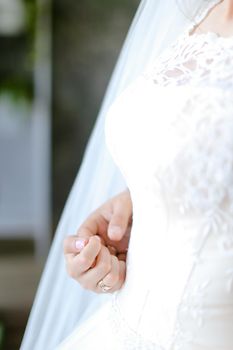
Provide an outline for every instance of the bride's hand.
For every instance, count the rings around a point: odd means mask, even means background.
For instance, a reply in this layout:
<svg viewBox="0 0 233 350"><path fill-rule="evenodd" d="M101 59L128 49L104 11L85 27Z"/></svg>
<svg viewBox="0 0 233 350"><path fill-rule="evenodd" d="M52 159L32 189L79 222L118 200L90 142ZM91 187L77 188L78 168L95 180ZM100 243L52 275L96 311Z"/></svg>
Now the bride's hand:
<svg viewBox="0 0 233 350"><path fill-rule="evenodd" d="M64 248L66 260L68 274L77 281L78 281L83 288L99 293L108 291L109 292L113 292L121 288L122 284L124 283L126 270L126 262L118 259L117 256L110 254L109 249L102 244L99 236L92 236L88 241L85 239L79 239L77 245L79 247L81 241L81 246L84 245L80 252L72 253L66 243L64 244ZM107 290L103 287L107 287Z"/></svg>
<svg viewBox="0 0 233 350"><path fill-rule="evenodd" d="M129 191L125 191L112 198L90 215L78 230L77 235L68 237L64 240L64 249L68 271L69 275L79 282L85 288L97 292L102 292L107 290L103 286L111 287L108 292L113 292L121 288L125 278L126 268L125 262L130 234L132 221L132 205Z"/></svg>

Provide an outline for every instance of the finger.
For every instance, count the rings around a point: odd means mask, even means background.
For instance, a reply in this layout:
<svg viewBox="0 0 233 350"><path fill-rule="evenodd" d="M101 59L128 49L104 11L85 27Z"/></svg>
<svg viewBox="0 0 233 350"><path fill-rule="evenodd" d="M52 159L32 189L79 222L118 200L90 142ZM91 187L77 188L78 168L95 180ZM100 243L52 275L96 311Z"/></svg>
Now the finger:
<svg viewBox="0 0 233 350"><path fill-rule="evenodd" d="M95 261L101 249L101 243L98 237L94 236L92 237L91 237L88 243L80 253L74 256L69 254L66 255L67 268L69 275L73 278L78 280L81 275L91 268Z"/></svg>
<svg viewBox="0 0 233 350"><path fill-rule="evenodd" d="M125 191L117 197L117 198L113 203L113 207L112 214L111 218L109 222L108 233L109 237L114 240L121 240L126 233L130 223L131 223L132 219L132 205L131 198L129 192L130 191Z"/></svg>
<svg viewBox="0 0 233 350"><path fill-rule="evenodd" d="M97 283L105 276L110 272L111 268L111 256L107 248L103 246L102 246L98 256L96 260L96 264L95 267L89 270L80 277L80 282L85 289L94 290L92 291L97 291Z"/></svg>
<svg viewBox="0 0 233 350"><path fill-rule="evenodd" d="M97 216L94 214L90 214L92 215L89 215L77 231L77 236L80 237L85 238L89 238L98 233L98 225Z"/></svg>
<svg viewBox="0 0 233 350"><path fill-rule="evenodd" d="M80 237L89 238L94 235L97 235L101 229L102 226L106 226L106 222L103 217L102 217L100 208L99 208L86 218L86 219L80 227L77 232L77 235Z"/></svg>
<svg viewBox="0 0 233 350"><path fill-rule="evenodd" d="M105 241L103 236L106 232L107 230L108 224L106 220L102 214L101 216L101 211L102 210L98 209L89 216L83 223L80 227L77 232L77 236L82 238L86 238L88 239L93 236L95 235L99 235L103 245L105 245Z"/></svg>
<svg viewBox="0 0 233 350"><path fill-rule="evenodd" d="M66 237L63 243L63 249L65 254L76 254L80 252L87 244L89 240L86 238L79 238L76 236L70 236Z"/></svg>
<svg viewBox="0 0 233 350"><path fill-rule="evenodd" d="M114 288L114 291L117 290L121 289L125 281L126 277L126 263L123 261L119 261L119 279L117 284Z"/></svg>
<svg viewBox="0 0 233 350"><path fill-rule="evenodd" d="M111 258L111 269L110 271L102 280L104 284L105 285L112 288L108 291L110 292L112 292L114 291L114 287L118 285L119 281L120 266L119 261L117 257L112 255ZM98 288L100 288L98 285L97 283ZM100 290L101 292L101 289Z"/></svg>
<svg viewBox="0 0 233 350"><path fill-rule="evenodd" d="M132 206L131 201L128 196L125 196L120 199L115 201L114 205L113 206L113 211L111 219L109 223L108 231L108 235L110 239L115 240L121 240L126 232L130 221L131 221L132 210Z"/></svg>

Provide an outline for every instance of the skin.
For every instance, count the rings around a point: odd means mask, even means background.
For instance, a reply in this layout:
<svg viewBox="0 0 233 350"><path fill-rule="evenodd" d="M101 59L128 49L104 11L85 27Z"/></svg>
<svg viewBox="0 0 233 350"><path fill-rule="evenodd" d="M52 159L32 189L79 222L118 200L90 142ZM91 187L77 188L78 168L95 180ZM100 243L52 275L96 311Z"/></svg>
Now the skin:
<svg viewBox="0 0 233 350"><path fill-rule="evenodd" d="M127 190L109 200L89 216L81 226L75 236L67 237L64 242L64 252L68 274L84 287L97 293L103 292L97 283L102 280L108 286L112 288L108 292L113 292L120 289L124 282L126 274L126 257L132 222L132 205L129 191ZM222 0L211 10L201 23L196 26L191 34L198 33L214 32L221 36L226 37L233 36L233 0Z"/></svg>
<svg viewBox="0 0 233 350"><path fill-rule="evenodd" d="M67 269L68 274L86 289L99 293L103 292L98 285L99 280L103 280L105 284L111 288L109 292L113 292L121 288L124 282L126 273L126 258L132 222L132 204L130 195L128 190L127 190L110 199L90 215L81 226L78 230L76 235L67 237L64 242L64 251Z"/></svg>
<svg viewBox="0 0 233 350"><path fill-rule="evenodd" d="M193 32L199 33L214 32L223 37L229 37L233 36L233 0L223 0L218 3L209 13L199 25L195 28Z"/></svg>

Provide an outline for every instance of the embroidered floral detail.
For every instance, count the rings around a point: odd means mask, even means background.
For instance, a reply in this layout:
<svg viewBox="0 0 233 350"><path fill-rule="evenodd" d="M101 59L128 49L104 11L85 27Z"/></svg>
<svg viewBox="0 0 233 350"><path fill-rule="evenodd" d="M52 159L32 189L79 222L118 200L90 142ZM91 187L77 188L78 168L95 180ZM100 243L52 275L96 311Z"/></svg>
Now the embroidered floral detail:
<svg viewBox="0 0 233 350"><path fill-rule="evenodd" d="M188 84L194 86L213 86L215 85L229 88L233 86L233 55L232 57L233 41L231 38L227 39L211 32L207 33L190 35L190 32L193 27L193 23L190 28L187 29L185 35L181 35L179 39L170 47L145 71L144 75L146 79L152 79L156 85L163 86L180 86ZM203 17L206 12L201 15ZM224 69L227 65L228 69ZM200 22L200 19L196 22Z"/></svg>

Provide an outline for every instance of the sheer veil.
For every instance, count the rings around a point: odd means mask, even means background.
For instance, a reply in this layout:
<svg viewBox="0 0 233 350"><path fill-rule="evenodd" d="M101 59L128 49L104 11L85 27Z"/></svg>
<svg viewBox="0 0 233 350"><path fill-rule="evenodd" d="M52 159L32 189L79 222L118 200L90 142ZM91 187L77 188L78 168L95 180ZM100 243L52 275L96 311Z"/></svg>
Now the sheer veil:
<svg viewBox="0 0 233 350"><path fill-rule="evenodd" d="M52 349L71 332L74 327L81 322L106 300L107 296L96 296L92 293L83 290L67 276L62 251L62 240L68 234L74 234L79 226L89 213L111 196L125 188L124 181L106 149L104 138L104 120L109 107L118 94L139 74L151 63L160 52L164 49L190 24L192 16L187 15L186 11L181 10L183 1L169 0L142 0L128 34L110 83L94 129L87 148L82 165L69 197L59 224L55 237L39 287L22 344L20 350L31 350ZM189 0L189 14L192 14L205 4L206 0Z"/></svg>

